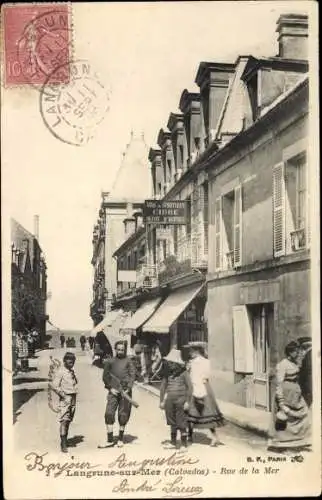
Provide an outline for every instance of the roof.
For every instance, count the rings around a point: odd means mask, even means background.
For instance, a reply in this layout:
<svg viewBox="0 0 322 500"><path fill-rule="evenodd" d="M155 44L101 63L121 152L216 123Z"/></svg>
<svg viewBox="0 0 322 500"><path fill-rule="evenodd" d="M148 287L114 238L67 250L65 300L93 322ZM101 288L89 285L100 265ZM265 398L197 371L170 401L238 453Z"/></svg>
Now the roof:
<svg viewBox="0 0 322 500"><path fill-rule="evenodd" d="M151 176L148 158L149 148L145 142L143 134L136 136L131 132L131 138L126 147L121 164L119 168L113 185L109 195L109 201L141 201L150 197L151 197L152 187Z"/></svg>
<svg viewBox="0 0 322 500"><path fill-rule="evenodd" d="M24 269L26 265L27 261L27 253L25 250L25 241L27 240L29 242L29 246L30 264L32 268L34 253L34 241L36 241L34 235L27 230L18 222L12 218L11 221L11 241L13 245L14 243L15 248L21 250L23 254L21 262L21 268Z"/></svg>

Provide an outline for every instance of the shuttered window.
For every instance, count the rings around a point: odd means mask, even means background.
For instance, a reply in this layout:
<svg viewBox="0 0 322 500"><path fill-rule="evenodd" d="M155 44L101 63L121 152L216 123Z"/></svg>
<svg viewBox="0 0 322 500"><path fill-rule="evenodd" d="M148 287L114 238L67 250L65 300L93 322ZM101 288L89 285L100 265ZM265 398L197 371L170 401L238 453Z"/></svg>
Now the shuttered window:
<svg viewBox="0 0 322 500"><path fill-rule="evenodd" d="M234 189L234 228L233 239L234 249L233 247L234 254L234 258L233 262L235 267L240 266L242 261L241 248L242 226L242 193L241 184Z"/></svg>
<svg viewBox="0 0 322 500"><path fill-rule="evenodd" d="M285 188L284 167L284 163L280 163L273 168L273 244L274 256L278 257L285 254Z"/></svg>
<svg viewBox="0 0 322 500"><path fill-rule="evenodd" d="M216 199L215 206L215 268L216 270L220 270L222 266L222 247L221 249L222 243L221 235L222 229L222 198L220 197Z"/></svg>
<svg viewBox="0 0 322 500"><path fill-rule="evenodd" d="M254 355L253 338L252 327L247 306L243 305L233 307L233 334L234 356L234 371L237 373L254 373Z"/></svg>

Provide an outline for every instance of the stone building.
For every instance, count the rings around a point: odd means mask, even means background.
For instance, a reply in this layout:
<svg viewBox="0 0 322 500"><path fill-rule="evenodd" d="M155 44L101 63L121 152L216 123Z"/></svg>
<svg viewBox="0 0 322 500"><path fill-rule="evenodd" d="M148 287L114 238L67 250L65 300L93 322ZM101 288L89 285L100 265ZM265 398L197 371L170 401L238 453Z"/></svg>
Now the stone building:
<svg viewBox="0 0 322 500"><path fill-rule="evenodd" d="M44 345L46 333L46 322L48 318L46 311L47 289L47 269L44 255L40 246L39 239L39 218L35 215L34 224L34 235L25 229L20 223L11 218L11 281L12 303L12 331L17 332L27 333L35 328L39 334L39 343L41 347Z"/></svg>
<svg viewBox="0 0 322 500"><path fill-rule="evenodd" d="M147 158L148 150L143 134L137 136L131 133L131 138L123 155L121 164L110 192L102 192L101 201L97 222L94 227L93 236L93 256L91 261L93 268L93 300L90 307L90 315L95 326L100 324L111 309L113 300L117 292L117 283L116 262L113 256L114 251L131 233L134 229L136 215L140 213L144 200L150 196L151 184Z"/></svg>
<svg viewBox="0 0 322 500"><path fill-rule="evenodd" d="M213 376L212 382L219 397L241 405L270 411L273 369L289 339L310 335L309 275L310 262L308 218L309 196L309 176L307 159L308 85L308 67L307 52L308 20L306 15L284 14L277 20L278 54L272 57L241 56L233 63L201 62L195 80L201 91L192 93L184 90L179 101L179 110L170 114L167 126L161 129L157 137L158 147L150 149L154 199L167 201L187 200L187 214L186 225L159 228L136 223L134 232L114 251L118 272L129 281L119 281L113 306L135 313L124 323L124 331L132 333L134 341L159 338L166 352L172 346L181 347L191 340L207 341Z"/></svg>

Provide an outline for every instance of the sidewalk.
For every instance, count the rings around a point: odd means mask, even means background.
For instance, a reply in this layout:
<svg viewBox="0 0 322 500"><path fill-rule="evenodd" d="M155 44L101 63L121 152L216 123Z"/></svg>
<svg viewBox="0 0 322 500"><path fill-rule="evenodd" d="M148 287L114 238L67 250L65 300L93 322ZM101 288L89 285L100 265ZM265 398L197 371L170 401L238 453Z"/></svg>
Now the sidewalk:
<svg viewBox="0 0 322 500"><path fill-rule="evenodd" d="M219 406L225 418L235 425L262 436L267 437L269 436L269 432L271 417L271 413L253 408L248 408L221 400L217 400ZM159 398L159 390L158 388L140 383L136 383L137 386Z"/></svg>

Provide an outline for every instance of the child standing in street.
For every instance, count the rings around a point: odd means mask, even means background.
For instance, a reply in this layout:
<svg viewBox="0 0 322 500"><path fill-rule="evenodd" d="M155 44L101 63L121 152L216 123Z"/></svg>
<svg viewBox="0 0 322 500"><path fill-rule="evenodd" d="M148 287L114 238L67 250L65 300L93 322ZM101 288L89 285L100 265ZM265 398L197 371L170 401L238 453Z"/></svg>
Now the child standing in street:
<svg viewBox="0 0 322 500"><path fill-rule="evenodd" d="M192 386L188 372L186 370L184 361L182 360L180 351L176 349L172 349L168 355L164 359L166 363L165 374L162 381L160 393L160 408L165 410L167 423L171 428L171 447L180 448L180 443L177 443L177 432L179 429L181 436L181 443L185 448L187 445L188 412L192 397Z"/></svg>
<svg viewBox="0 0 322 500"><path fill-rule="evenodd" d="M63 367L59 368L56 373L52 383L51 384L51 388L59 395L59 415L60 429L61 451L65 453L68 452L67 446L67 442L69 427L74 417L76 406L77 382L78 382L73 369L76 359L75 354L67 351L63 358Z"/></svg>

